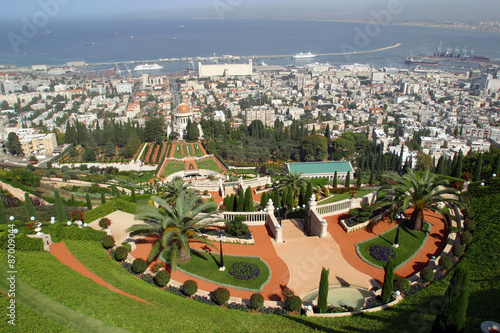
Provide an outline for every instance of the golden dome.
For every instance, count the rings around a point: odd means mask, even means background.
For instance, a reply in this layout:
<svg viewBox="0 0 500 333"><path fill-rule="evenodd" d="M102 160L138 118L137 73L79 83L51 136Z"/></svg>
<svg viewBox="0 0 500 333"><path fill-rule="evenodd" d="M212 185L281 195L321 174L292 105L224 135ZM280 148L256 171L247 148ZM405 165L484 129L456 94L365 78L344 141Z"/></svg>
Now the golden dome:
<svg viewBox="0 0 500 333"><path fill-rule="evenodd" d="M178 105L176 109L176 113L181 114L186 114L191 113L191 109L189 105L186 103L182 103Z"/></svg>

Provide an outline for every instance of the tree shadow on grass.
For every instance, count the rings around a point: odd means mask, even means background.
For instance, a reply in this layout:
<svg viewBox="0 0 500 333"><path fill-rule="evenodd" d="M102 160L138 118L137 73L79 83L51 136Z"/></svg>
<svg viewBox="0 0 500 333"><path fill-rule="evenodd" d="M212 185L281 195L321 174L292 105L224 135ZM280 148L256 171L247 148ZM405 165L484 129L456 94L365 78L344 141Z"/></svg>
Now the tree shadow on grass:
<svg viewBox="0 0 500 333"><path fill-rule="evenodd" d="M338 331L328 327L315 323L309 321L302 318L303 317L295 316L287 316L283 315L283 317L287 319L308 327L315 330L323 332L334 333L339 333L343 331Z"/></svg>

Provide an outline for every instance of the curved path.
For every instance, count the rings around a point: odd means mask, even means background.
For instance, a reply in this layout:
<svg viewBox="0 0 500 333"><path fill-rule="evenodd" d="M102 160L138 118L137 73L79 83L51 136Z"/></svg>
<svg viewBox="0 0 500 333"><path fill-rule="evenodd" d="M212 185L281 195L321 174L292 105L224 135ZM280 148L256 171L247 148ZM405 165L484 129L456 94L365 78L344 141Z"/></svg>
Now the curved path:
<svg viewBox="0 0 500 333"><path fill-rule="evenodd" d="M347 234L340 225L339 221L347 217L344 213L343 215L326 216L329 232L340 247L342 255L347 262L353 267L361 272L369 275L381 283L384 277L384 270L373 266L367 263L360 258L357 253L354 245L361 241L372 238L382 233L395 226L395 222L390 224L385 221L381 221L370 232L366 229L360 230ZM444 220L440 215L426 210L425 215L425 220L431 224L430 234L424 246L418 254L404 266L394 272L401 276L408 277L418 272L427 265L432 256L438 256L443 250L446 244L447 234Z"/></svg>
<svg viewBox="0 0 500 333"><path fill-rule="evenodd" d="M254 237L255 245L223 244L223 250L225 254L229 254L245 256L259 256L271 267L272 273L271 280L263 289L261 293L267 300L279 300L282 287L288 284L290 276L288 268L286 264L278 255L273 245L272 240L265 226L252 226L250 229ZM172 280L182 283L189 279L195 280L198 284L199 290L211 291L215 290L219 285L194 278L177 270L172 276ZM136 242L137 249L131 252L132 257L146 259L151 249L151 242ZM249 299L253 292L245 291L237 289L227 288L230 290L231 296ZM192 248L201 249L206 245L199 243L192 243Z"/></svg>
<svg viewBox="0 0 500 333"><path fill-rule="evenodd" d="M93 273L76 259L67 248L63 242L51 244L50 249L51 247L50 253L56 257L60 262L68 266L72 269L85 276L89 278L95 282L113 291L134 299L144 303L151 304L143 299L133 295L127 293L121 290L116 288L110 284L105 281L101 278Z"/></svg>

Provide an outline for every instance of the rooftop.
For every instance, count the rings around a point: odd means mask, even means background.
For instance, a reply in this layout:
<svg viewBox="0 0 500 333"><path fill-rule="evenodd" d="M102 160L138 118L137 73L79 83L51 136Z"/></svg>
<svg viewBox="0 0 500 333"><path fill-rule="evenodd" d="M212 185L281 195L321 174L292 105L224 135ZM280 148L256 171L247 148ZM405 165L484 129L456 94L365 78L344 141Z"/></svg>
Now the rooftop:
<svg viewBox="0 0 500 333"><path fill-rule="evenodd" d="M354 171L350 163L346 161L330 161L328 162L315 162L293 163L288 163L287 166L290 172L296 171L300 173L310 174L323 173L334 173L335 171L340 172L346 172L350 171L351 173Z"/></svg>

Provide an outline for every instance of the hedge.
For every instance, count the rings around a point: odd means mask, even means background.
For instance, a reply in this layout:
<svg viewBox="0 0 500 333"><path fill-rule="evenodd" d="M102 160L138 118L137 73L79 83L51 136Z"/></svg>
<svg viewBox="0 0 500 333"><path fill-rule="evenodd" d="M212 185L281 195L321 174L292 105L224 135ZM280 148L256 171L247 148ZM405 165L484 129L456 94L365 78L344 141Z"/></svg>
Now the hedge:
<svg viewBox="0 0 500 333"><path fill-rule="evenodd" d="M140 258L138 258L133 261L131 269L136 274L141 274L147 269L148 265L146 261Z"/></svg>
<svg viewBox="0 0 500 333"><path fill-rule="evenodd" d="M116 261L122 261L126 259L128 254L128 252L126 248L122 246L118 246L120 247L117 247L114 253L114 257Z"/></svg>
<svg viewBox="0 0 500 333"><path fill-rule="evenodd" d="M181 289L184 294L188 296L191 296L197 292L198 288L196 281L192 280L186 280L183 284Z"/></svg>
<svg viewBox="0 0 500 333"><path fill-rule="evenodd" d="M135 215L137 204L129 202L125 200L117 198L115 198L98 207L91 210L86 211L84 214L85 221L89 223L105 216L118 210Z"/></svg>
<svg viewBox="0 0 500 333"><path fill-rule="evenodd" d="M218 305L222 305L226 303L229 299L230 297L230 293L228 289L223 287L219 287L213 291L212 297L214 302Z"/></svg>
<svg viewBox="0 0 500 333"><path fill-rule="evenodd" d="M161 271L157 273L154 278L155 283L160 287L164 287L169 283L170 279L171 278L169 273L166 271Z"/></svg>
<svg viewBox="0 0 500 333"><path fill-rule="evenodd" d="M27 235L23 233L20 233L15 236L15 251L43 251L43 242L41 238L33 238L27 237ZM8 237L9 233L5 231L0 237L0 249L8 250L8 243L9 238Z"/></svg>

